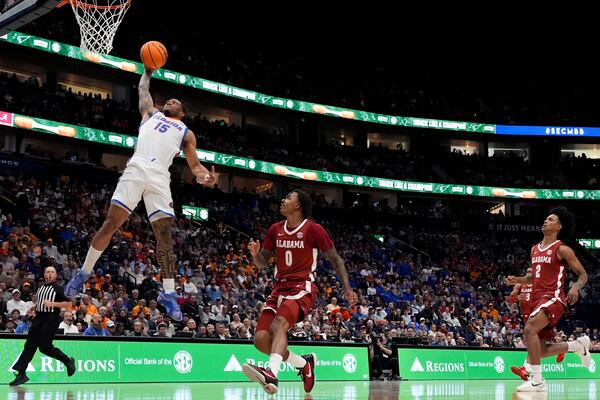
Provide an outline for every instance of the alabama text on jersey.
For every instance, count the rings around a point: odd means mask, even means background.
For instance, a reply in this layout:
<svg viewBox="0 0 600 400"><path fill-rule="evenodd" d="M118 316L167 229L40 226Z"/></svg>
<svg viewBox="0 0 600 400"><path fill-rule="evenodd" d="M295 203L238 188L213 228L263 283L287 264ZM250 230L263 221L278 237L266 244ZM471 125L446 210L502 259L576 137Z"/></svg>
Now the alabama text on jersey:
<svg viewBox="0 0 600 400"><path fill-rule="evenodd" d="M317 265L317 260L318 250L325 252L329 250L333 247L333 243L323 227L309 219L305 219L301 224L294 228L288 228L287 221L282 221L272 225L269 230L264 240L263 247L267 250L274 250L276 254L276 264L275 279L279 280L296 281L315 281L314 272Z"/></svg>
<svg viewBox="0 0 600 400"><path fill-rule="evenodd" d="M533 287L532 297L533 301L537 301L543 297L551 299L556 299L566 305L566 300L564 288L565 286L566 262L558 258L558 249L563 243L559 239L546 247L541 247L541 243L534 246L531 259L532 263Z"/></svg>

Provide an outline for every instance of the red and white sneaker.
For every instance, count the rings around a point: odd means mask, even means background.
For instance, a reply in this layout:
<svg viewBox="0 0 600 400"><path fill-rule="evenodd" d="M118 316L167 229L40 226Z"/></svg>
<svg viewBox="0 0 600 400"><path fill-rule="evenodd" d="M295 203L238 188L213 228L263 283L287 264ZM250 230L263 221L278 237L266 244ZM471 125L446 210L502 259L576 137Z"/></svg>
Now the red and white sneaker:
<svg viewBox="0 0 600 400"><path fill-rule="evenodd" d="M528 381L529 379L529 373L525 367L523 366L519 367L511 366L511 370L514 374L518 376L524 381Z"/></svg>
<svg viewBox="0 0 600 400"><path fill-rule="evenodd" d="M314 373L314 369L316 362L316 353L311 353L306 355L300 356L305 359L306 363L304 367L298 368L298 374L304 382L304 389L307 394L313 389L316 378Z"/></svg>
<svg viewBox="0 0 600 400"><path fill-rule="evenodd" d="M556 362L559 363L563 361L565 357L565 354L567 353L559 353L556 358Z"/></svg>
<svg viewBox="0 0 600 400"><path fill-rule="evenodd" d="M246 363L242 366L242 370L245 375L252 381L259 383L263 388L265 392L271 395L276 394L278 390L278 380L269 369L264 368L251 364Z"/></svg>

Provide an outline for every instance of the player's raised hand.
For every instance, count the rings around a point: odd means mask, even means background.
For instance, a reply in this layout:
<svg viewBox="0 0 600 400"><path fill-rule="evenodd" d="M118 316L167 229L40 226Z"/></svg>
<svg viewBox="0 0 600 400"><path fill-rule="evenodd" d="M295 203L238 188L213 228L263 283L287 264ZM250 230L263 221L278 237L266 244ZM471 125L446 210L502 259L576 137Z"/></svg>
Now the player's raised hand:
<svg viewBox="0 0 600 400"><path fill-rule="evenodd" d="M248 244L248 247L252 256L255 257L256 257L259 255L261 247L260 242L259 240L255 241L252 238Z"/></svg>
<svg viewBox="0 0 600 400"><path fill-rule="evenodd" d="M509 285L514 285L518 283L517 278L516 276L511 275L506 278L506 283Z"/></svg>
<svg viewBox="0 0 600 400"><path fill-rule="evenodd" d="M351 307L358 303L358 297L356 293L351 289L347 289L344 294L346 299Z"/></svg>
<svg viewBox="0 0 600 400"><path fill-rule="evenodd" d="M210 171L205 174L202 176L196 176L196 181L200 184L204 186L213 186L216 182L216 171L214 166L212 166Z"/></svg>

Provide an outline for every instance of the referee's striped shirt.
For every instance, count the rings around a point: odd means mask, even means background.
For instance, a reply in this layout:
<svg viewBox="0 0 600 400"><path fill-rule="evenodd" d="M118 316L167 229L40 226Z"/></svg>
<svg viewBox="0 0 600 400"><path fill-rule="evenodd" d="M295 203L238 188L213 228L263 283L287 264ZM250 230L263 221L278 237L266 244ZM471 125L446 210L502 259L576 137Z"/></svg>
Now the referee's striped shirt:
<svg viewBox="0 0 600 400"><path fill-rule="evenodd" d="M69 299L64 295L64 291L63 287L55 283L51 284L45 284L39 287L36 294L37 295L36 308L36 313L53 313L60 314L60 308L56 307L48 307L44 306L44 301L47 300L54 302L61 302L66 301Z"/></svg>

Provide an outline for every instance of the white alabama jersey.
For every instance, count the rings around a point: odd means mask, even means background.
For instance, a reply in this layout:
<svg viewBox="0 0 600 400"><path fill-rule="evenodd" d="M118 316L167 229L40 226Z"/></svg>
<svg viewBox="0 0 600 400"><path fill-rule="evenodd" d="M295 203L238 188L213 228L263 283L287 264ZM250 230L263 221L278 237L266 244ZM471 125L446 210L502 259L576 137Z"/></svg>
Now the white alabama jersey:
<svg viewBox="0 0 600 400"><path fill-rule="evenodd" d="M187 127L182 121L166 117L161 111L155 111L149 119L140 126L134 157L139 156L151 161L160 164L168 169L171 165L175 156L179 154L184 138L188 131Z"/></svg>

